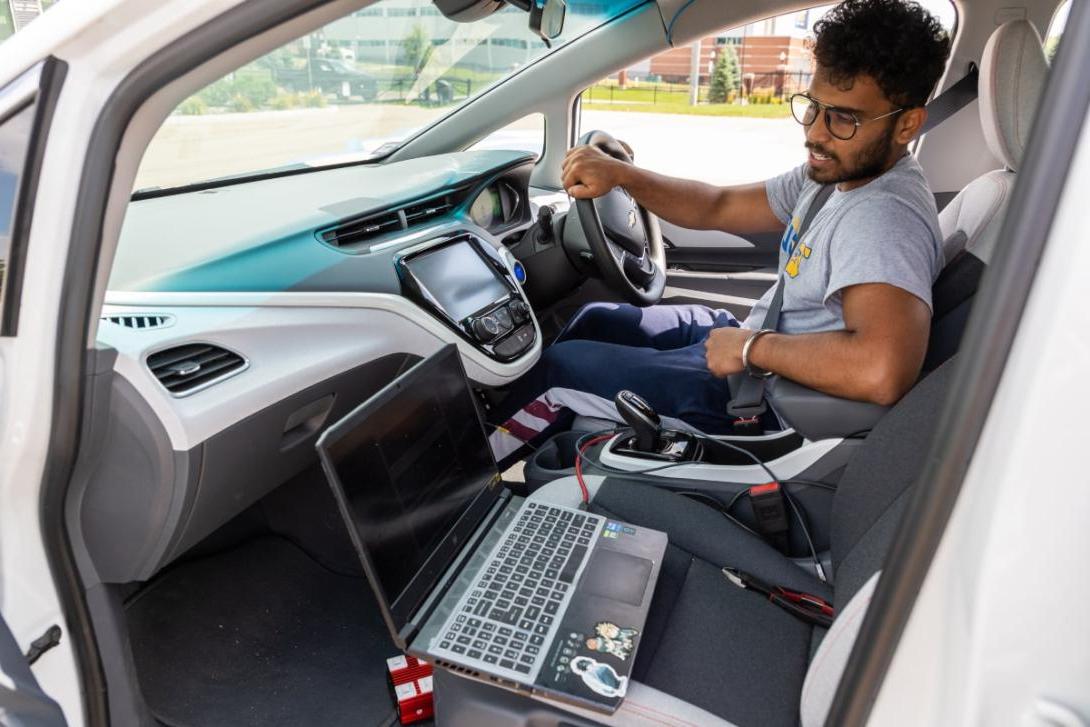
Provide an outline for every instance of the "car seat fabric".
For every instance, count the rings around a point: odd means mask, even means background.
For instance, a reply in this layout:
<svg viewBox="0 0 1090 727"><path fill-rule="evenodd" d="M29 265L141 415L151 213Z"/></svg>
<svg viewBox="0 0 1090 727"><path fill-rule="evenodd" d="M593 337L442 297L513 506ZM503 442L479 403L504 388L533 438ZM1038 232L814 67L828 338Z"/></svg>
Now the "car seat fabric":
<svg viewBox="0 0 1090 727"><path fill-rule="evenodd" d="M981 127L988 149L1004 164L1004 169L989 172L973 180L940 212L940 227L946 240L944 247L944 261L948 264L965 248L986 263L990 261L1006 207L1024 151L1034 116L1047 78L1048 66L1039 35L1029 21L1015 20L1004 24L993 32L982 54L978 103ZM963 238L956 235L959 230L965 234Z"/></svg>
<svg viewBox="0 0 1090 727"><path fill-rule="evenodd" d="M825 723L841 676L853 647L880 576L879 572L874 574L838 613L837 618L815 655L807 672L800 701L800 711L802 727L822 727Z"/></svg>
<svg viewBox="0 0 1090 727"><path fill-rule="evenodd" d="M982 57L979 91L979 101L984 137L990 149L1010 171L1017 171L1022 160L1032 123L1048 73L1048 63L1043 50L1041 39L1033 25L1028 20L1013 20L1002 25L994 31L985 47Z"/></svg>
<svg viewBox="0 0 1090 727"><path fill-rule="evenodd" d="M843 605L881 565L908 492L926 465L925 454L932 444L937 413L952 376L953 364L951 360L923 379L876 425L856 454L848 463L838 485L831 512L830 534L836 605Z"/></svg>
<svg viewBox="0 0 1090 727"><path fill-rule="evenodd" d="M992 33L982 57L978 102L982 130L989 149L1004 164L1004 169L992 171L973 180L940 213L939 219L944 238L943 252L946 266L933 288L933 319L924 371L931 370L956 352L968 320L973 298L987 264L992 260L1035 113L1047 78L1048 66L1038 34L1029 21L1017 20L1004 24Z"/></svg>

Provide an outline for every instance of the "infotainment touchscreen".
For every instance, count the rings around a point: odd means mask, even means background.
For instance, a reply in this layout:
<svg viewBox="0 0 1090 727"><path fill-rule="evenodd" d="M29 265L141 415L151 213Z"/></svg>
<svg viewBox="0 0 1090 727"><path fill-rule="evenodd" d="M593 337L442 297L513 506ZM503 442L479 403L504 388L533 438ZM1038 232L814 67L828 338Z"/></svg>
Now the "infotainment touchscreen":
<svg viewBox="0 0 1090 727"><path fill-rule="evenodd" d="M459 321L489 305L506 297L510 292L498 276L478 254L466 240L412 257L406 264L412 274L453 320Z"/></svg>

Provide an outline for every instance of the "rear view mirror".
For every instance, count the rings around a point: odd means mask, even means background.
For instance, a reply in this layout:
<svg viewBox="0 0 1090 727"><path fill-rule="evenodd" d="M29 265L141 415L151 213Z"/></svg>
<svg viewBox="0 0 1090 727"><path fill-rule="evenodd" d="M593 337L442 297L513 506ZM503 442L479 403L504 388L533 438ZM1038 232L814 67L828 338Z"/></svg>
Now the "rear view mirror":
<svg viewBox="0 0 1090 727"><path fill-rule="evenodd" d="M544 0L544 4L539 7L536 1L531 0L530 15L530 29L549 45L549 41L555 39L561 35L566 13L566 5L564 0Z"/></svg>

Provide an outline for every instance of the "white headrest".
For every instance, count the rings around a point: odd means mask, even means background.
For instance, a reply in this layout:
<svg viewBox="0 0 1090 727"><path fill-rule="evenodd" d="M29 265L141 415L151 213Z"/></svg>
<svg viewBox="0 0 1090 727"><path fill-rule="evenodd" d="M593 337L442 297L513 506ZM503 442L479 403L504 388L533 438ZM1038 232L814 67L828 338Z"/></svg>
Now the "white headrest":
<svg viewBox="0 0 1090 727"><path fill-rule="evenodd" d="M1016 171L1020 164L1033 119L1048 73L1048 65L1039 35L1031 23L1025 20L1015 20L1006 23L995 30L986 45L982 58L979 87L979 105L984 137L991 151L1012 171Z"/></svg>

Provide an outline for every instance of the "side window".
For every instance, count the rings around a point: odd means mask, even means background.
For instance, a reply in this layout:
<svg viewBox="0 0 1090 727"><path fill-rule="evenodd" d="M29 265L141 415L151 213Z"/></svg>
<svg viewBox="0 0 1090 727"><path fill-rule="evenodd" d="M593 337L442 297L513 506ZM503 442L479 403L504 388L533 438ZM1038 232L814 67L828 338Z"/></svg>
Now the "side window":
<svg viewBox="0 0 1090 727"><path fill-rule="evenodd" d="M1057 10L1050 23L1044 42L1044 48L1047 58L1051 64L1054 60L1057 49L1064 30L1071 7L1071 0L1064 0Z"/></svg>
<svg viewBox="0 0 1090 727"><path fill-rule="evenodd" d="M540 157L544 153L545 123L544 115L540 113L531 113L485 136L468 147L469 150L477 150L496 149L526 151L536 154Z"/></svg>
<svg viewBox="0 0 1090 727"><path fill-rule="evenodd" d="M632 146L638 165L664 174L726 185L763 181L803 163L803 132L791 117L788 100L791 94L808 88L814 67L809 47L815 25L833 5L824 5L781 15L716 33L689 46L670 49L610 76L584 91L582 95L580 130L601 129L609 131ZM949 32L955 27L956 12L950 0L922 0L921 4L935 15Z"/></svg>
<svg viewBox="0 0 1090 727"><path fill-rule="evenodd" d="M36 106L30 102L5 118L0 118L0 322L2 326L0 334L11 335L14 331L13 313L16 304L17 280L9 279L14 270L10 263L18 263L17 251L12 248L15 228L17 208L30 145L32 128Z"/></svg>

